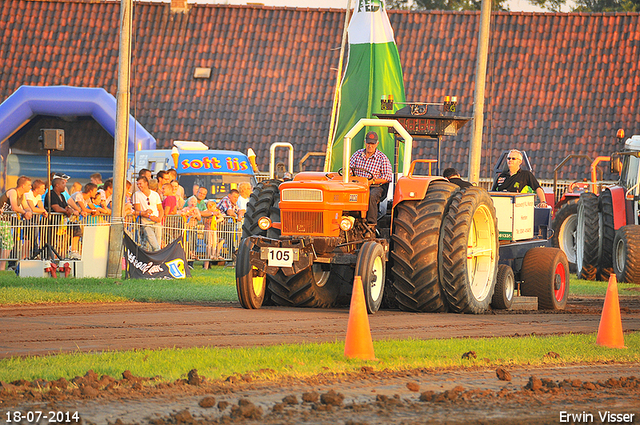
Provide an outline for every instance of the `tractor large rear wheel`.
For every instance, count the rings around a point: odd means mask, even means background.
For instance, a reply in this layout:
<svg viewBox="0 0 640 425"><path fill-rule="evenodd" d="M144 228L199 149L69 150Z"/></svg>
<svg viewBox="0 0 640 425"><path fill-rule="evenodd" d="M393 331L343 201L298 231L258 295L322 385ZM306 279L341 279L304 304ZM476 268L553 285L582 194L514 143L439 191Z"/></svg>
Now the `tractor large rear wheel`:
<svg viewBox="0 0 640 425"><path fill-rule="evenodd" d="M626 225L617 230L614 242L613 257L613 267L618 281L623 282L640 284L640 225Z"/></svg>
<svg viewBox="0 0 640 425"><path fill-rule="evenodd" d="M245 238L249 236L267 236L277 238L280 230L276 229L263 230L258 227L258 220L262 217L268 217L273 221L279 221L279 212L278 207L280 195L279 190L280 181L275 179L262 181L257 184L253 190L248 203L243 222L242 231L242 237ZM271 234L267 235L268 231Z"/></svg>
<svg viewBox="0 0 640 425"><path fill-rule="evenodd" d="M598 264L598 279L607 281L613 272L613 259L612 255L615 236L613 205L612 195L610 190L606 189L599 194L600 227L601 231L599 235Z"/></svg>
<svg viewBox="0 0 640 425"><path fill-rule="evenodd" d="M238 299L242 307L246 309L258 309L262 306L265 296L267 284L265 273L258 270L250 264L250 255L255 246L248 237L242 241L238 250L238 254L236 262L236 283Z"/></svg>
<svg viewBox="0 0 640 425"><path fill-rule="evenodd" d="M498 234L496 212L489 194L483 188L471 187L454 195L443 223L440 239L439 272L445 293L451 310L455 312L476 314L486 312L489 308L495 287L498 265Z"/></svg>
<svg viewBox="0 0 640 425"><path fill-rule="evenodd" d="M523 262L521 273L521 277L523 281L521 288L522 295L527 296L534 296L538 298L538 305L540 309L560 310L564 309L567 302L569 290L569 268L566 256L560 249L543 247L536 247L528 251L525 255Z"/></svg>
<svg viewBox="0 0 640 425"><path fill-rule="evenodd" d="M273 179L259 182L254 188L249 200L243 221L242 232L242 239L246 238L250 236L262 236L277 239L280 235L280 229L270 228L267 230L263 230L258 227L258 220L262 217L268 217L274 222L280 222L279 201L280 197L279 190L280 180ZM267 286L263 303L265 305L290 305L286 298L280 297L272 297L272 288L274 284L272 276L267 275Z"/></svg>
<svg viewBox="0 0 640 425"><path fill-rule="evenodd" d="M581 195L578 204L578 219L576 235L576 264L579 278L587 280L595 280L597 272L600 225L598 206L598 197L594 193L586 192Z"/></svg>
<svg viewBox="0 0 640 425"><path fill-rule="evenodd" d="M446 181L432 181L429 186L425 198L419 201L403 201L395 207L394 212L391 257L392 263L393 285L399 307L403 310L421 312L446 312L448 308L440 282L438 270L438 247L442 222L450 199L459 187Z"/></svg>
<svg viewBox="0 0 640 425"><path fill-rule="evenodd" d="M569 199L555 214L552 224L552 228L554 232L552 239L553 246L559 248L566 254L570 266L575 272L576 268L576 235L577 225L578 203L578 198L574 199Z"/></svg>
<svg viewBox="0 0 640 425"><path fill-rule="evenodd" d="M280 272L275 276L273 290L277 301L285 300L285 305L290 305L298 307L315 307L326 308L334 306L338 297L340 290L339 280L331 278L331 271L328 266L318 263L314 263L311 267L307 268L292 276L286 277Z"/></svg>

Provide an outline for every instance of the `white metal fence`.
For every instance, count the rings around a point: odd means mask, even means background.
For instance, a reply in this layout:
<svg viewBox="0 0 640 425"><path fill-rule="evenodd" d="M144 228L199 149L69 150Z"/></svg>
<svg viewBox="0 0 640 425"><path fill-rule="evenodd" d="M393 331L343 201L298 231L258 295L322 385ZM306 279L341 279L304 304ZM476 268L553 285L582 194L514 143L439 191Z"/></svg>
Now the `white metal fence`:
<svg viewBox="0 0 640 425"><path fill-rule="evenodd" d="M35 216L28 221L14 213L2 213L0 217L0 260L15 261L34 258L49 258L49 248L56 258L69 259L81 259L83 229L87 226L110 225L110 216L100 215L96 216L67 218L63 214L53 213L47 217ZM180 215L166 216L163 224L158 226L157 233L160 246L164 247L177 238L182 238L187 260L197 260L232 261L241 237L241 225L231 217L225 217L223 221L213 224L211 217L199 221L189 220ZM125 221L125 230L130 237L146 249L150 248L143 237L145 226L132 216L126 216Z"/></svg>

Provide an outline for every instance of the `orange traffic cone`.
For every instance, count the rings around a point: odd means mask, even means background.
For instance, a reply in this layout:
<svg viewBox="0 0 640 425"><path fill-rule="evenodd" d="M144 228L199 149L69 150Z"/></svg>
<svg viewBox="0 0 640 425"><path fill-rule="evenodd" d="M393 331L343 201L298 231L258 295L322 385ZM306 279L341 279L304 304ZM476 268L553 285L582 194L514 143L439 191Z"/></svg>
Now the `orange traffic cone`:
<svg viewBox="0 0 640 425"><path fill-rule="evenodd" d="M596 344L612 348L625 348L623 334L620 311L619 304L617 284L616 275L612 273L610 276L602 313L597 336Z"/></svg>
<svg viewBox="0 0 640 425"><path fill-rule="evenodd" d="M346 339L345 344L345 356L352 358L358 358L364 360L376 360L374 353L373 346L365 300L361 277L356 275L354 281Z"/></svg>

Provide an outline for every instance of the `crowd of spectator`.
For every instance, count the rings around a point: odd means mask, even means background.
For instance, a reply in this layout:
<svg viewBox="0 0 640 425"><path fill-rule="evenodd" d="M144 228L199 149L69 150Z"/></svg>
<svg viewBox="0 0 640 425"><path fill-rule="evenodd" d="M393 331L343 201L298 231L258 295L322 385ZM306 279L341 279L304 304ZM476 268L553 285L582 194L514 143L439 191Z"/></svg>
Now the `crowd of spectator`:
<svg viewBox="0 0 640 425"><path fill-rule="evenodd" d="M241 183L237 189L232 189L225 197L218 201L207 198L208 191L206 187L192 186L193 194L186 198L185 189L177 182L177 170L159 171L153 179L150 169L142 169L137 175L135 186L127 180L125 193L124 216L133 216L140 225L140 241L142 246L154 251L162 248L162 227L165 223L165 217L174 216L183 218L186 230L203 224L211 235L207 242L204 267L208 268L210 261L218 260L224 241L217 237L218 226L225 220L233 220L234 224L241 223L252 188L249 183ZM69 175L61 173L50 173L51 186L47 189L45 181L24 176L18 178L16 186L6 191L0 198L0 240L1 258L7 258L14 245L7 213L13 214L24 220L47 216L52 213L58 213L69 219L83 219L88 224L100 216L110 216L112 206L113 182L110 178L103 182L100 173L91 174L89 182L83 185L76 181L68 188ZM78 255L81 226L70 226L73 237L69 253L70 259ZM0 270L6 269L6 261L0 260Z"/></svg>

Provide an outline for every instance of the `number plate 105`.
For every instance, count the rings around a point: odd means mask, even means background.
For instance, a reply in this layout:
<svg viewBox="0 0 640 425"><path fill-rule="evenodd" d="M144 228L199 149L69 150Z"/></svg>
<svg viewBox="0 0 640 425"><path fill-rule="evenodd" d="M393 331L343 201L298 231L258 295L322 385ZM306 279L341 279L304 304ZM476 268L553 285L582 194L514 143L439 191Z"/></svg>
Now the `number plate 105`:
<svg viewBox="0 0 640 425"><path fill-rule="evenodd" d="M293 267L293 262L299 260L299 254L298 249L292 248L261 248L261 258L267 260L268 266L273 267Z"/></svg>

